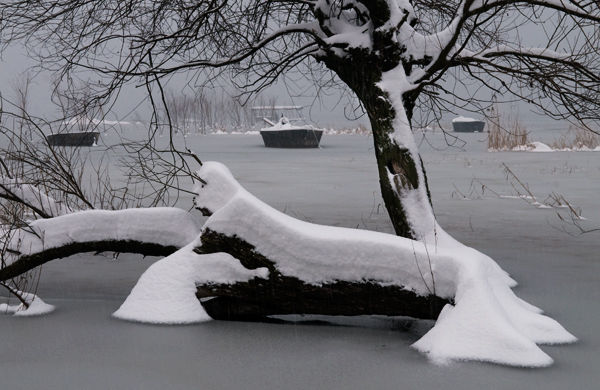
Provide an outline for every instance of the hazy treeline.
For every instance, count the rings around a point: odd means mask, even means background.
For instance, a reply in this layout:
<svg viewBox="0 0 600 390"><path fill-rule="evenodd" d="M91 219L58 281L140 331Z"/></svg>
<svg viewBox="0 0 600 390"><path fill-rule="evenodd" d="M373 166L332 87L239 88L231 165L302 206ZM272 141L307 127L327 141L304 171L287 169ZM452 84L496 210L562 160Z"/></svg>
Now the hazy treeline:
<svg viewBox="0 0 600 390"><path fill-rule="evenodd" d="M172 126L176 132L181 132L185 134L206 134L218 131L247 131L258 123L262 124L261 118L257 118L251 107L257 106L267 106L274 107L277 102L277 98L258 95L250 99L227 93L223 90L218 92L199 89L193 94L172 90L167 91L165 102L168 110L162 112L161 122Z"/></svg>

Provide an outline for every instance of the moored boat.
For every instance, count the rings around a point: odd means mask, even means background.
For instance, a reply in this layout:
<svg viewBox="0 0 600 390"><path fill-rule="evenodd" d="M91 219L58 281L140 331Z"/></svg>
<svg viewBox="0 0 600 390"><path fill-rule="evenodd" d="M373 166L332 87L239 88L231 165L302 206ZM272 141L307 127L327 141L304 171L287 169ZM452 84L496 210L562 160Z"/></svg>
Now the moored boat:
<svg viewBox="0 0 600 390"><path fill-rule="evenodd" d="M51 134L46 136L47 141L50 146L64 146L81 147L86 146L88 147L96 145L100 137L100 133L94 131L92 132L72 132Z"/></svg>
<svg viewBox="0 0 600 390"><path fill-rule="evenodd" d="M453 128L455 132L483 132L484 130L485 122L476 119L463 117L461 116L452 120Z"/></svg>
<svg viewBox="0 0 600 390"><path fill-rule="evenodd" d="M318 148L324 130L316 128L310 125L296 126L291 124L287 118L282 117L277 124L265 119L265 121L273 126L261 129L260 132L266 147L281 148Z"/></svg>

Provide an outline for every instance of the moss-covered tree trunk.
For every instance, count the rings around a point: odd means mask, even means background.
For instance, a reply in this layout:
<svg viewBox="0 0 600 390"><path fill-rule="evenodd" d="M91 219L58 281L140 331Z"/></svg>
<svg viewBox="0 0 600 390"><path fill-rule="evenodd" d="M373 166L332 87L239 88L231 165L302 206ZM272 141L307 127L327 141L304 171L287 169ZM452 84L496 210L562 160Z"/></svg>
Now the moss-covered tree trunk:
<svg viewBox="0 0 600 390"><path fill-rule="evenodd" d="M424 167L414 140L410 123L415 99L408 94L402 95L391 94L383 89L381 82L387 74L394 72L403 74L404 70L399 60L386 62L381 60L381 54L374 55L372 50L360 49L350 49L346 57L341 58L332 52L320 58L333 71L356 93L368 115L372 129L382 197L397 235L412 239L422 239L434 232L435 222Z"/></svg>

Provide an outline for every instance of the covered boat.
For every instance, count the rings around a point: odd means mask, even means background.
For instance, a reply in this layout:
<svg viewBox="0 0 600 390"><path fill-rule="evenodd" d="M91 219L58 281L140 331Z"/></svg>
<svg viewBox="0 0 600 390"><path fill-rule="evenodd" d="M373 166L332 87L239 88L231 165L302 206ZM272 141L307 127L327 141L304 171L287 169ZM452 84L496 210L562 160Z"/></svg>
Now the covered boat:
<svg viewBox="0 0 600 390"><path fill-rule="evenodd" d="M96 145L100 137L100 133L95 131L89 132L71 132L51 134L46 136L47 141L50 146L65 146L80 147L87 146L87 147Z"/></svg>
<svg viewBox="0 0 600 390"><path fill-rule="evenodd" d="M485 122L476 119L459 116L459 117L452 120L453 128L455 132L483 132L484 130Z"/></svg>
<svg viewBox="0 0 600 390"><path fill-rule="evenodd" d="M286 117L282 117L276 124L269 120L263 119L272 126L259 130L266 147L283 148L315 148L319 147L320 141L324 130L315 128L310 125L297 126L292 125Z"/></svg>

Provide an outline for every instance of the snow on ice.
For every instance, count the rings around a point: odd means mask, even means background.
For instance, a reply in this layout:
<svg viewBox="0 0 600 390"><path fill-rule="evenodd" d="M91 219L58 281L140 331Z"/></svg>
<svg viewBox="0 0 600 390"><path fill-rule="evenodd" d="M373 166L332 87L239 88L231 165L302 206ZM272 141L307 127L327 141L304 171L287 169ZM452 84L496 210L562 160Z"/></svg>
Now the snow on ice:
<svg viewBox="0 0 600 390"><path fill-rule="evenodd" d="M197 183L194 188L196 207L212 212L202 228L240 237L255 246L257 251L272 260L283 275L296 277L307 283L317 285L325 282L368 280L385 285L397 285L422 295L432 292L439 296L454 299L455 304L446 306L432 329L412 346L427 355L432 362L443 364L456 360L478 360L518 366L537 367L550 365L554 361L535 344L556 344L573 342L578 340L554 320L541 314L541 310L519 299L510 289L517 284L491 258L454 240L436 225L435 236L426 235L419 242L384 233L318 225L295 219L272 208L249 193L237 182L226 166L215 162L207 162L197 173L207 184ZM269 276L267 268L249 270L228 253L200 255L192 251L199 243L200 227L187 212L175 209L159 208L116 211L87 211L54 218L62 222L46 232L46 247L63 245L65 239L87 240L96 235L88 230L92 219L95 231L106 230L104 234L147 241L178 244L182 249L152 265L141 277L129 296L114 316L127 320L169 324L202 322L210 319L195 295L197 283L231 283ZM40 314L50 310L38 297L29 309L20 313ZM176 235L170 237L162 235L165 223L173 225ZM105 217L104 213L120 213L122 224ZM43 229L44 220L33 225ZM154 230L149 227L163 224L163 228Z"/></svg>
<svg viewBox="0 0 600 390"><path fill-rule="evenodd" d="M540 152L591 152L600 151L600 145L592 149L584 145L576 145L571 148L561 148L551 147L541 142L530 142L524 145L520 145L513 148L512 151ZM509 149L501 149L499 150L491 149L488 151L505 151Z"/></svg>

